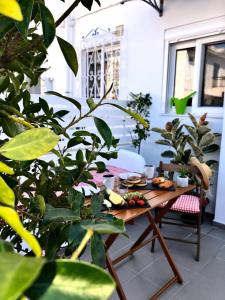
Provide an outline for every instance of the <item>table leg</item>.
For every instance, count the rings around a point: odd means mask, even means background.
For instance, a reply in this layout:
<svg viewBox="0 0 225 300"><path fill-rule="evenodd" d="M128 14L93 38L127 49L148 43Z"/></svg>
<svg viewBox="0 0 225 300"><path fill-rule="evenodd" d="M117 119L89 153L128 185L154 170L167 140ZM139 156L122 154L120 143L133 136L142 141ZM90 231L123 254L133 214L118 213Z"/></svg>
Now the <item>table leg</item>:
<svg viewBox="0 0 225 300"><path fill-rule="evenodd" d="M118 295L120 299L121 300L127 300L127 299L124 292L118 276L114 268L111 260L107 252L106 254L106 265L110 274L111 274L114 279L116 283L116 287Z"/></svg>
<svg viewBox="0 0 225 300"><path fill-rule="evenodd" d="M105 243L106 259L106 265L108 269L109 272L114 279L115 280L117 292L120 299L121 300L127 300L126 296L124 292L118 276L113 265L112 261L109 256L108 251L111 246L117 238L119 234L112 234L106 239Z"/></svg>
<svg viewBox="0 0 225 300"><path fill-rule="evenodd" d="M162 235L161 235L160 231L155 223L154 219L151 213L149 211L148 213L148 217L151 224L152 224L154 233L156 233L158 237L156 238L158 239L162 249L172 270L173 270L174 275L177 277L177 280L180 284L184 281L183 280L177 268L173 259L165 242Z"/></svg>

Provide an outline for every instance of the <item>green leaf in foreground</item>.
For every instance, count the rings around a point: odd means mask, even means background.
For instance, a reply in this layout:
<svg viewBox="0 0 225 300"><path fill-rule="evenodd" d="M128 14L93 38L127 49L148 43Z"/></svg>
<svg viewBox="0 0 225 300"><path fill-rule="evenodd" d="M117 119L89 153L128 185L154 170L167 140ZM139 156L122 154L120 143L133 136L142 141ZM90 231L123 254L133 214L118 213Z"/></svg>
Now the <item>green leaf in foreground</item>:
<svg viewBox="0 0 225 300"><path fill-rule="evenodd" d="M115 285L109 274L105 271L96 266L82 262L76 262L69 260L56 260L58 261L46 263L38 279L26 293L26 295L33 300L39 299L44 300L70 300L74 299L79 300L104 300L108 299L114 290Z"/></svg>
<svg viewBox="0 0 225 300"><path fill-rule="evenodd" d="M145 120L143 117L136 113L128 109L126 109L122 107L119 105L112 103L107 102L106 104L109 105L113 106L121 110L129 115L134 119L144 126L144 127L148 127L149 125Z"/></svg>
<svg viewBox="0 0 225 300"><path fill-rule="evenodd" d="M39 244L37 240L34 235L32 235L29 231L24 228L22 223L21 222L17 213L14 209L8 207L0 206L0 217L10 226L11 226L14 231L22 238L23 238L30 247L35 254L37 256L41 256L41 249Z"/></svg>
<svg viewBox="0 0 225 300"><path fill-rule="evenodd" d="M73 221L77 221L80 219L75 213L73 210L65 208L55 208L50 205L46 205L47 209L46 208L46 213L44 217L44 221L46 222L56 220Z"/></svg>
<svg viewBox="0 0 225 300"><path fill-rule="evenodd" d="M102 137L108 148L109 149L112 144L112 134L111 130L107 124L106 122L99 118L95 117L94 116L94 121L97 129L100 134Z"/></svg>
<svg viewBox="0 0 225 300"><path fill-rule="evenodd" d="M55 24L53 16L49 9L44 5L43 4L39 4L41 16L43 32L44 39L44 43L46 47L49 47L52 42L53 42L55 35Z"/></svg>
<svg viewBox="0 0 225 300"><path fill-rule="evenodd" d="M14 206L15 202L15 196L13 191L6 183L0 175L0 202L3 204L10 206Z"/></svg>
<svg viewBox="0 0 225 300"><path fill-rule="evenodd" d="M77 55L75 50L72 45L63 39L59 37L57 37L58 42L61 50L68 65L73 72L76 77L78 70L78 64Z"/></svg>
<svg viewBox="0 0 225 300"><path fill-rule="evenodd" d="M0 258L0 299L9 300L15 300L19 298L23 293L35 280L39 274L43 265L45 261L43 258L34 258L21 256L14 253L1 253Z"/></svg>
<svg viewBox="0 0 225 300"><path fill-rule="evenodd" d="M0 154L8 158L15 160L31 160L41 156L47 153L58 143L59 137L53 132L47 128L34 128L23 132L12 139L8 142L3 145L0 149Z"/></svg>
<svg viewBox="0 0 225 300"><path fill-rule="evenodd" d="M117 233L121 233L125 232L124 220L116 219L111 222L105 222L83 225L81 226L86 229L91 229L100 234L106 234Z"/></svg>

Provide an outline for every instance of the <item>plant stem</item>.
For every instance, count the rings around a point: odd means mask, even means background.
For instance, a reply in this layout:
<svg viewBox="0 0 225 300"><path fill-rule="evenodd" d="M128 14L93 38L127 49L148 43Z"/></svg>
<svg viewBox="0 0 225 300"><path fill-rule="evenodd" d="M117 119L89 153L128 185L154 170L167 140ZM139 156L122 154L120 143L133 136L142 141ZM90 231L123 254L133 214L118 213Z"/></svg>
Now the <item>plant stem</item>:
<svg viewBox="0 0 225 300"><path fill-rule="evenodd" d="M73 253L71 257L72 261L74 259L76 260L79 256L85 247L88 242L91 238L93 236L94 232L92 229L88 229L83 239L78 247Z"/></svg>

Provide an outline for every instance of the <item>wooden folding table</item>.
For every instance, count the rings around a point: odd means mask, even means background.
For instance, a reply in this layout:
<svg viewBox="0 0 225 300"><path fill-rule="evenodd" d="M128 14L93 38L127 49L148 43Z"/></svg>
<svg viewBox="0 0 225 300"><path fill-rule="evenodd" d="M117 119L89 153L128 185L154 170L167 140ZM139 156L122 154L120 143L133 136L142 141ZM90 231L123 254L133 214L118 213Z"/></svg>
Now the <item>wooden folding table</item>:
<svg viewBox="0 0 225 300"><path fill-rule="evenodd" d="M178 270L167 246L163 238L157 225L156 225L165 214L170 208L176 200L178 196L186 193L194 189L196 187L194 185L190 185L185 188L178 188L174 191L168 191L156 190L152 191L148 190L137 191L142 193L148 201L150 205L150 208L139 208L123 210L113 211L111 213L120 219L123 219L125 223L134 220L141 215L145 215L148 223L146 228L130 249L123 254L116 258L112 260L109 255L109 249L112 245L118 236L118 234L111 234L105 242L106 254L106 261L107 267L110 273L115 280L118 294L121 300L127 300L127 299L114 266L114 265L118 263L132 254L147 244L156 239L158 239L163 252L173 272L174 276L167 281L155 294L150 297L150 299L156 299L169 287L176 282L182 284L183 280ZM167 203L156 217L153 217L151 210L165 202ZM149 237L149 236L152 231L154 233Z"/></svg>

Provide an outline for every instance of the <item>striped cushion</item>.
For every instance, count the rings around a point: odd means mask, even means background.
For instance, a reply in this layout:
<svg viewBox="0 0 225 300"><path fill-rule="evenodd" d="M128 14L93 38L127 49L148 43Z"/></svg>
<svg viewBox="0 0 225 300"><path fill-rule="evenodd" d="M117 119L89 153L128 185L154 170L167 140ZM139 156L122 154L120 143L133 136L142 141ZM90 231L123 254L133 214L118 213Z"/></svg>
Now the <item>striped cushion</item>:
<svg viewBox="0 0 225 300"><path fill-rule="evenodd" d="M183 195L179 196L175 203L172 205L171 210L176 211L187 213L199 213L200 211L199 204L200 198L192 195ZM166 205L166 203L164 203L160 206L162 207Z"/></svg>

